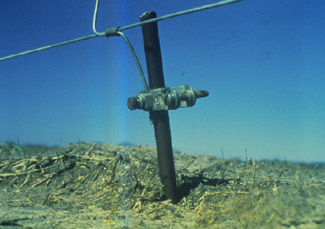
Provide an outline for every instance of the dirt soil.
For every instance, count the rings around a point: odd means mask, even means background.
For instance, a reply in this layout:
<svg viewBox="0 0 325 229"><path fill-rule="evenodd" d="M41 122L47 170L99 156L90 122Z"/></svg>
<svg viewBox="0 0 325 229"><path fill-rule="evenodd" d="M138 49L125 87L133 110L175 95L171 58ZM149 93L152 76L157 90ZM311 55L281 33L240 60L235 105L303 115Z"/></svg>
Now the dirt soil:
<svg viewBox="0 0 325 229"><path fill-rule="evenodd" d="M50 147L39 145L27 145L23 146L6 142L0 145L0 228L153 228L325 228L325 164L292 163L283 161L224 160L211 156L194 156L174 151L174 156L180 200L176 205L165 199L158 173L157 154L155 149L145 146L117 146L102 144L80 142L61 147Z"/></svg>

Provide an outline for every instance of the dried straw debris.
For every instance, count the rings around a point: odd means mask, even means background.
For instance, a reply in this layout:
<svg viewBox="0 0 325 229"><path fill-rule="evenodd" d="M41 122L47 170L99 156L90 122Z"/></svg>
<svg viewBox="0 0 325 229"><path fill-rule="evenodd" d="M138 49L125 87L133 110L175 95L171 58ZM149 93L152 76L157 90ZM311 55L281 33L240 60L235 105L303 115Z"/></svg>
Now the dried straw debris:
<svg viewBox="0 0 325 229"><path fill-rule="evenodd" d="M189 155L179 152L174 152L175 163L180 201L176 205L165 199L158 174L157 155L155 149L145 146L116 146L104 144L79 142L62 147L0 145L0 225L22 226L34 228L59 226L65 228L85 227L108 228L126 228L143 227L156 228L167 227L190 228L204 227L211 228L229 228L264 227L264 228L285 227L289 225L303 226L325 225L325 184L325 164L309 164L274 161L236 160L221 160L212 156ZM71 221L76 222L72 227Z"/></svg>

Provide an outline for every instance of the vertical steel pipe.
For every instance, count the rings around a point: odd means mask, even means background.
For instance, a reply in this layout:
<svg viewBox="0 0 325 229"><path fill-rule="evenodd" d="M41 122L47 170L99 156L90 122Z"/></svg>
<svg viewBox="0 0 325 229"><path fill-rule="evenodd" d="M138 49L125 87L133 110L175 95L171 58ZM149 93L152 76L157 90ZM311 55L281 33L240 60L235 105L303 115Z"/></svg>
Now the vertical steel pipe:
<svg viewBox="0 0 325 229"><path fill-rule="evenodd" d="M164 192L167 198L172 200L175 204L178 200L173 153L169 118L168 111L150 111L150 119L152 120L154 127L158 156L159 174L164 188ZM150 89L165 87L161 53L157 22L153 22L142 26L143 37L147 68ZM145 12L139 19L142 21L158 17L155 12Z"/></svg>

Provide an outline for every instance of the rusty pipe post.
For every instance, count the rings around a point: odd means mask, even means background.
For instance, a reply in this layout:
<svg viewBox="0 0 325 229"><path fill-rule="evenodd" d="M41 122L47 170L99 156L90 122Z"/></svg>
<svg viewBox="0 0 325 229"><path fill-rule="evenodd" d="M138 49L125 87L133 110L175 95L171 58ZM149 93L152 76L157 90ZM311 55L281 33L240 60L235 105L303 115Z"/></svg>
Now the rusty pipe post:
<svg viewBox="0 0 325 229"><path fill-rule="evenodd" d="M164 187L163 190L167 198L172 200L173 204L178 201L176 181L175 170L172 147L172 143L168 111L150 111L149 115L153 123L154 127L156 142L158 156L159 174ZM143 25L142 26L143 37L147 68L150 89L165 87L162 63L160 44L158 32L158 26L157 22L154 22ZM142 21L158 17L155 12L145 12L139 19Z"/></svg>

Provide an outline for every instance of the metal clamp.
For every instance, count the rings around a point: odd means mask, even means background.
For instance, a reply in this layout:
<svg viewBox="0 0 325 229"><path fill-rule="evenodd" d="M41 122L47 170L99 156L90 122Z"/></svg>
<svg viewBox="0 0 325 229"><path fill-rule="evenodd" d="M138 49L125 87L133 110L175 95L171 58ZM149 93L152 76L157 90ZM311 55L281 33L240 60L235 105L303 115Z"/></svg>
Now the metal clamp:
<svg viewBox="0 0 325 229"><path fill-rule="evenodd" d="M149 90L149 92L140 92L137 97L132 97L128 99L128 106L130 110L141 109L147 111L155 111L170 110L174 110L179 108L190 107L194 106L197 98L207 97L210 93L206 90L195 91L194 88L188 85L183 85L181 86L166 88L160 88Z"/></svg>

